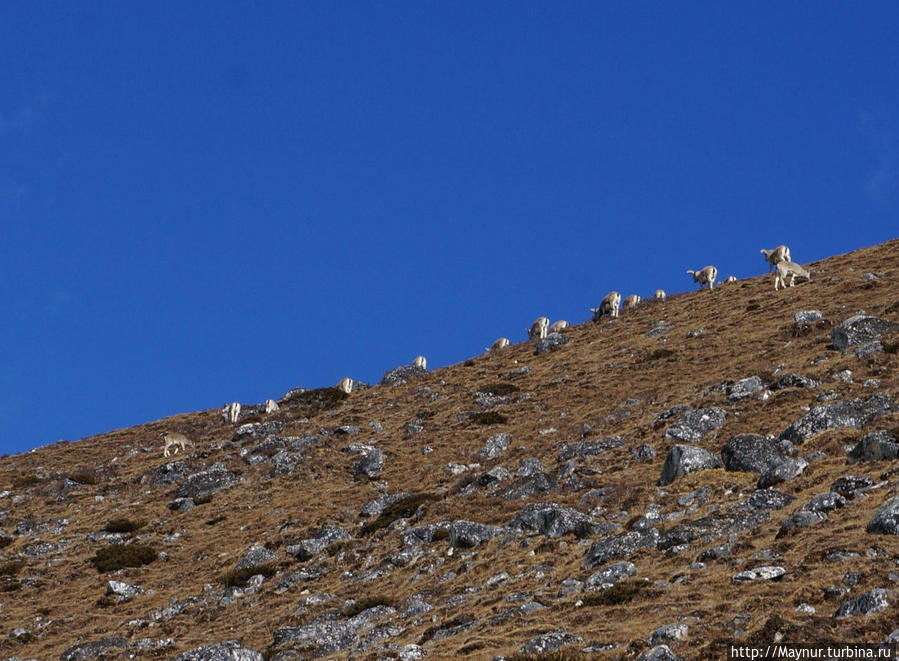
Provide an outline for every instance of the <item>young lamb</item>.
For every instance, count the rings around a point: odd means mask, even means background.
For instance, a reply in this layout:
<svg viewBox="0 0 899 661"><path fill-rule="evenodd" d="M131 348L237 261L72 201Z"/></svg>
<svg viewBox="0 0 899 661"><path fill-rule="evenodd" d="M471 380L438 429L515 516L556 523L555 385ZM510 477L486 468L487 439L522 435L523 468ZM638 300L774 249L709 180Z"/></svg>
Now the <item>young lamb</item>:
<svg viewBox="0 0 899 661"><path fill-rule="evenodd" d="M529 339L543 339L546 337L549 324L549 319L546 317L539 317L527 331Z"/></svg>
<svg viewBox="0 0 899 661"><path fill-rule="evenodd" d="M737 280L736 276L732 275L729 275L725 280L724 282L727 283L736 282Z"/></svg>
<svg viewBox="0 0 899 661"><path fill-rule="evenodd" d="M415 367L417 367L423 370L427 370L427 362L425 356L420 355L415 358L412 364Z"/></svg>
<svg viewBox="0 0 899 661"><path fill-rule="evenodd" d="M635 308L642 300L640 296L636 294L632 294L625 298L624 303L624 307L627 309L631 308Z"/></svg>
<svg viewBox="0 0 899 661"><path fill-rule="evenodd" d="M265 403L265 414L269 414L275 411L279 410L279 405L272 399L268 399Z"/></svg>
<svg viewBox="0 0 899 661"><path fill-rule="evenodd" d="M710 291L713 290L714 281L717 277L717 267L709 265L697 271L691 270L687 270L686 273L693 276L694 282L698 282L701 290L703 284L708 284Z"/></svg>
<svg viewBox="0 0 899 661"><path fill-rule="evenodd" d="M777 263L776 267L775 282L775 292L779 289L787 286L785 280L788 275L790 275L789 286L793 288L795 279L797 276L805 278L810 282L810 273L800 265L790 261L782 261Z"/></svg>
<svg viewBox="0 0 899 661"><path fill-rule="evenodd" d="M616 291L612 291L604 297L598 308L588 308L593 314L593 321L598 322L604 316L608 314L614 318L618 317L619 310L621 303L621 297L620 293Z"/></svg>
<svg viewBox="0 0 899 661"><path fill-rule="evenodd" d="M552 324L549 328L549 332L552 333L560 332L565 329L569 328L569 323L565 320L558 320Z"/></svg>
<svg viewBox="0 0 899 661"><path fill-rule="evenodd" d="M186 445L189 444L194 445L183 434L175 432L164 431L160 434L165 441L164 452L164 457L168 457L170 454L169 448L174 446L173 454L177 454L179 444L181 450L186 452Z"/></svg>
<svg viewBox="0 0 899 661"><path fill-rule="evenodd" d="M765 249L761 249L761 253L765 256L766 261L769 265L769 272L776 267L776 264L782 261L791 261L790 249L784 245L780 245L773 249L769 250Z"/></svg>
<svg viewBox="0 0 899 661"><path fill-rule="evenodd" d="M337 389L347 394L351 394L353 387L353 381L350 377L345 377L336 385Z"/></svg>
<svg viewBox="0 0 899 661"><path fill-rule="evenodd" d="M497 339L489 349L486 349L486 351L493 352L501 350L509 346L510 343L507 337L501 337Z"/></svg>
<svg viewBox="0 0 899 661"><path fill-rule="evenodd" d="M666 299L666 293L665 291L661 289L657 289L654 294L654 299L658 301L665 301Z"/></svg>

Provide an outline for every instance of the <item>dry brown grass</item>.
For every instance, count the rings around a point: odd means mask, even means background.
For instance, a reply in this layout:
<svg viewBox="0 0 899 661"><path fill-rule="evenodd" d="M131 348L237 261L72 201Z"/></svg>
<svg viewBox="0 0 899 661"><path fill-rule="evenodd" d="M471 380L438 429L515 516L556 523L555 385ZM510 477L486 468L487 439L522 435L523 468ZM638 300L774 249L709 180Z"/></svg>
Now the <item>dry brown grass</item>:
<svg viewBox="0 0 899 661"><path fill-rule="evenodd" d="M554 475L561 445L621 434L628 445L581 460L583 485L610 491L583 503L582 512L602 508L599 519L628 524L653 503L692 520L738 504L753 491L757 475L717 470L686 476L662 490L654 486L671 443L661 437L670 421L653 427L652 417L673 405L720 406L727 411L726 424L699 444L715 453L738 433L778 434L829 388L845 399L871 393L862 383L872 377L899 402L899 359L888 337L885 352L865 361L833 351L830 328L860 309L899 321L899 240L812 264L814 281L775 294L769 274L707 291L670 296L665 303L648 302L614 320L572 326L565 347L539 357L527 341L435 371L410 385L344 394L331 387L303 393L263 420L282 419L286 437L378 419L385 429L374 437L389 458L381 477L390 493L411 492L419 496L369 523L358 508L380 494L376 485L351 479L355 457L341 451L351 440L333 433L306 447L294 475L270 476L271 464L248 465L216 410L192 413L0 460L0 487L25 498L3 500L0 526L12 541L0 551L0 563L20 562L23 549L36 541L67 544L59 554L32 559L2 576L0 603L0 656L53 659L76 641L121 636L129 640L172 637L177 642L161 656L141 652L139 658L169 658L200 645L236 638L252 649L268 651L276 628L300 624L349 600L382 599L396 606L422 590L436 609L416 623L400 619L406 631L391 642L422 642L430 659L510 657L530 638L561 626L590 643L618 645L589 659L636 658L654 629L688 617L689 639L670 646L685 659L719 659L733 632L732 617L745 613L749 641L769 642L778 631L791 641L826 639L877 642L896 627L896 608L865 618L831 619L839 603L825 600L822 588L840 584L847 570L864 576L852 593L890 585L899 552L894 539L864 533L874 509L899 487L897 462L845 465L845 448L864 433L838 429L808 441L800 452L824 452L801 477L779 488L798 499L736 544L730 557L690 570L700 551L725 541L696 542L683 556L648 549L631 556L642 584L668 583L667 588L645 587L617 604L574 606L581 593L557 597L563 579L585 580L593 571L582 568L586 546L571 538L526 537L506 543L501 538L449 556L445 535L426 546L427 557L364 584L341 577L381 567L403 544L387 527L463 519L504 525L529 501L503 501L480 488L464 497L453 486L480 473L455 476L444 469L448 463L482 463L480 472L501 464L514 473L521 459L535 457ZM175 600L204 596L227 575L250 546L259 542L278 552L325 524L345 526L355 536L302 566L322 566L325 575L277 595L277 581L299 564L274 564L274 575L255 594L228 608L193 606L150 627L137 624ZM247 479L184 514L167 509L176 486L151 484L150 478L162 464L158 432L176 427L197 443L187 460L198 469L220 460ZM888 481L887 486L830 516L828 521L797 536L775 540L781 521L838 477L851 473ZM168 557L99 577L87 564L107 543L87 539L116 519L146 523L131 533L139 543L165 552ZM729 402L719 385L757 374L768 383L778 374L797 373L823 381L819 390L777 390L768 401ZM732 586L733 573L764 564L780 564L788 570L782 581ZM107 577L142 586L147 592L127 602L99 605ZM490 622L511 606L504 596L523 591L549 608ZM499 430L513 435L507 452L488 462L476 458L486 439ZM11 643L5 633L21 626L32 628L36 613L47 623L30 643ZM478 391L513 397L482 418L473 400ZM587 490L556 489L539 499L577 507ZM60 494L57 477L85 472L100 481ZM336 597L297 616L296 605L302 590ZM819 308L827 321L795 329L793 311ZM59 531L50 526L28 537L12 533L18 521L47 525L63 519L70 522ZM478 623L460 635L434 639L438 629L473 619ZM708 503L678 506L679 497L707 485ZM658 452L653 460L635 460L630 451L647 442ZM871 428L899 430L899 411L877 421ZM422 432L406 439L404 425L415 418L426 421ZM416 390L425 385L442 398L425 404ZM794 607L803 601L818 609L815 618L798 614ZM858 277L869 270L879 273L878 286L870 288ZM850 562L830 559L835 549L860 554ZM660 321L673 329L656 337L643 336ZM835 381L830 375L848 367L854 383ZM563 650L558 658L582 658L577 647ZM510 577L487 588L487 581L504 570ZM462 595L466 604L450 609L445 602ZM532 369L527 375L509 376L524 364ZM687 331L700 328L706 333L687 339ZM439 556L441 567L427 571Z"/></svg>

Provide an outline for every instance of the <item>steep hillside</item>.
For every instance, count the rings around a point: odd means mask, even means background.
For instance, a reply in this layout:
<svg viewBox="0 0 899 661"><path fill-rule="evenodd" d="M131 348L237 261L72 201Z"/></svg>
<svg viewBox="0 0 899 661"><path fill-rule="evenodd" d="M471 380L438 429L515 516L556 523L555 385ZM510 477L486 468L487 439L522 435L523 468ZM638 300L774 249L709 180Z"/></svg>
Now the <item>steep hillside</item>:
<svg viewBox="0 0 899 661"><path fill-rule="evenodd" d="M0 659L170 659L205 645L237 641L184 659L429 658L524 656L561 645L570 658L634 659L662 642L683 659L726 658L727 644L820 641L880 643L898 627L899 535L867 531L877 509L899 494L897 332L887 329L876 344L834 349L833 328L859 312L899 323L899 240L809 264L812 280L776 293L769 274L622 310L620 317L569 327L566 344L541 355L526 341L394 384L344 394L332 388L292 393L268 416L246 406L239 424L224 423L220 411L191 413L0 459ZM161 430L183 431L196 446L166 459L162 453ZM664 465L679 453L687 466L728 464L687 473L659 487ZM104 564L125 558L119 543L152 549L133 566L104 572ZM867 614L833 617L846 602L870 593ZM849 450L871 433L864 442L864 461L849 463ZM822 318L796 321L795 314L818 309Z"/></svg>

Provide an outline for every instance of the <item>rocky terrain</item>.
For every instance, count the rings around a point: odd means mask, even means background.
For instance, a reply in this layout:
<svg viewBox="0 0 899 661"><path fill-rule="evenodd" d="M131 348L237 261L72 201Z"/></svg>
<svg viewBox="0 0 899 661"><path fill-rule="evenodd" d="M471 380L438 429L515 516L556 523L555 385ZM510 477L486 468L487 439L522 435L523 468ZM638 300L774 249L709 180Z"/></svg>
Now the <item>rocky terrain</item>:
<svg viewBox="0 0 899 661"><path fill-rule="evenodd" d="M237 424L226 423L219 410L187 414L0 459L0 659L72 659L287 660L314 658L396 659L449 658L719 659L733 641L756 645L826 641L876 643L899 640L899 354L899 240L809 264L812 280L775 293L771 274L644 303L616 318L576 325L540 345L524 342L431 372L409 367L390 372L382 384L345 394L334 388L290 391L271 414L245 404ZM187 452L163 458L161 430L182 432L194 442ZM597 300L595 304L611 286L597 282Z"/></svg>

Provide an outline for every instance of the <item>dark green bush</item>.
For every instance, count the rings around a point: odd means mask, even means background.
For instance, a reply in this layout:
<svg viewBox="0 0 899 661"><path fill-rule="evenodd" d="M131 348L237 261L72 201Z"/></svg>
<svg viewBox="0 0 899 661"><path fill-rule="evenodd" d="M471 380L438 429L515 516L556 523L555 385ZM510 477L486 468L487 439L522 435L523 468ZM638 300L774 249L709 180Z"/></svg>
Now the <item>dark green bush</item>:
<svg viewBox="0 0 899 661"><path fill-rule="evenodd" d="M68 475L69 479L82 485L95 485L99 483L99 479L92 471L86 470L80 470Z"/></svg>
<svg viewBox="0 0 899 661"><path fill-rule="evenodd" d="M620 582L605 590L587 595L583 600L584 606L601 606L618 605L630 602L645 586L644 581L634 580L626 580Z"/></svg>
<svg viewBox="0 0 899 661"><path fill-rule="evenodd" d="M674 350L666 348L658 348L651 352L646 355L643 362L647 362L655 360L664 359L670 358L675 356L676 352Z"/></svg>
<svg viewBox="0 0 899 661"><path fill-rule="evenodd" d="M105 531L111 533L130 533L139 529L145 525L145 523L141 521L135 521L125 518L116 518L109 521L105 527Z"/></svg>
<svg viewBox="0 0 899 661"><path fill-rule="evenodd" d="M13 576L17 574L25 564L22 560L13 560L0 564L0 576Z"/></svg>
<svg viewBox="0 0 899 661"><path fill-rule="evenodd" d="M478 387L476 391L487 393L496 396L508 396L520 392L520 387L507 383L495 383Z"/></svg>
<svg viewBox="0 0 899 661"><path fill-rule="evenodd" d="M485 412L482 412L470 414L470 420L476 424L482 425L505 424L508 420L507 416L495 411L489 411Z"/></svg>
<svg viewBox="0 0 899 661"><path fill-rule="evenodd" d="M99 572L105 572L114 571L126 567L138 567L150 563L158 557L157 551L149 546L133 544L114 544L100 550L89 560Z"/></svg>
<svg viewBox="0 0 899 661"><path fill-rule="evenodd" d="M244 587L252 576L259 574L269 578L275 575L277 570L274 565L261 565L259 566L230 571L223 576L223 582L226 587Z"/></svg>
<svg viewBox="0 0 899 661"><path fill-rule="evenodd" d="M22 476L15 479L12 484L13 488L18 489L23 489L38 484L41 480L36 476L31 475L27 476Z"/></svg>

